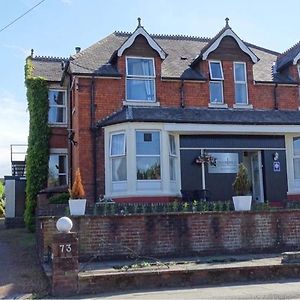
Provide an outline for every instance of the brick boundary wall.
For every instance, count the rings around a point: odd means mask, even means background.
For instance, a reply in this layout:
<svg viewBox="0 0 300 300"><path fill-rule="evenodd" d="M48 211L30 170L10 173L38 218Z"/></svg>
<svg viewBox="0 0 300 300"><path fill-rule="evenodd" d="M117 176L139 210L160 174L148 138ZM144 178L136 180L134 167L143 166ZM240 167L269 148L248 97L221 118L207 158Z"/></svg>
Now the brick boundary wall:
<svg viewBox="0 0 300 300"><path fill-rule="evenodd" d="M265 253L287 251L300 249L300 210L282 210L283 211L247 212L217 212L195 213L182 213L147 215L115 216L93 216L71 217L74 225L72 230L78 234L79 242L79 257L81 261L87 260L93 257L103 260L127 258L132 257L133 253L140 256L165 257L170 256L176 257L193 255L247 253ZM57 217L39 217L37 223L37 235L40 258L47 257L48 247L53 243L53 236L57 231L55 227Z"/></svg>

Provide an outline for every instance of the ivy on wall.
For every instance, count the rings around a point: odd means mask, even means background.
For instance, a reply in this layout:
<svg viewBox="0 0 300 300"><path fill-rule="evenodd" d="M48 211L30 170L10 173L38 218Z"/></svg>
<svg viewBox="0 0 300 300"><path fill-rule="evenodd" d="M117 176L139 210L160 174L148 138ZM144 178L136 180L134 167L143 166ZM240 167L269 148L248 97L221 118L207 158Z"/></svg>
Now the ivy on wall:
<svg viewBox="0 0 300 300"><path fill-rule="evenodd" d="M28 147L26 161L26 175L27 179L26 186L26 205L24 217L26 226L30 231L34 231L35 227L35 210L37 202L37 195L40 190L47 186L48 168L49 150L48 146L50 131L48 124L48 112L49 108L48 99L48 89L46 80L40 77L33 77L32 75L33 65L32 67L31 57L26 58L25 71L25 84L27 88L27 94L28 108L30 119L29 128Z"/></svg>

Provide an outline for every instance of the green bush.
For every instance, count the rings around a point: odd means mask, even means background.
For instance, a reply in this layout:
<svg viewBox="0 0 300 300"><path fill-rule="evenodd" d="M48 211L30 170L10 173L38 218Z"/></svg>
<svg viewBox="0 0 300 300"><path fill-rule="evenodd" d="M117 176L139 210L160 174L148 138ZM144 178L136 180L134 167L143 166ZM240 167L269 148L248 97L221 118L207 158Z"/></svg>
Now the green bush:
<svg viewBox="0 0 300 300"><path fill-rule="evenodd" d="M0 217L4 217L5 215L5 207L4 200L0 199Z"/></svg>
<svg viewBox="0 0 300 300"><path fill-rule="evenodd" d="M232 201L228 201L222 202L223 201L214 202L198 201L194 201L191 203L174 201L170 203L140 203L138 204L126 203L104 202L96 204L93 211L95 215L121 215L144 214L149 214L172 213L177 212L181 213L192 212L196 213L196 212L219 211L230 211L234 210Z"/></svg>
<svg viewBox="0 0 300 300"><path fill-rule="evenodd" d="M48 200L50 204L67 204L70 197L69 193L60 193L62 194L57 194L50 197Z"/></svg>
<svg viewBox="0 0 300 300"><path fill-rule="evenodd" d="M25 72L25 82L27 89L27 93L28 109L30 118L29 129L28 145L26 163L26 175L27 179L26 186L26 206L24 216L26 226L30 231L34 231L35 227L35 211L37 200L37 195L40 190L46 187L47 183L48 171L49 147L48 146L50 130L48 123L48 112L49 108L48 99L48 89L46 80L42 78L37 78L32 76L32 69L33 69L30 57L26 59Z"/></svg>

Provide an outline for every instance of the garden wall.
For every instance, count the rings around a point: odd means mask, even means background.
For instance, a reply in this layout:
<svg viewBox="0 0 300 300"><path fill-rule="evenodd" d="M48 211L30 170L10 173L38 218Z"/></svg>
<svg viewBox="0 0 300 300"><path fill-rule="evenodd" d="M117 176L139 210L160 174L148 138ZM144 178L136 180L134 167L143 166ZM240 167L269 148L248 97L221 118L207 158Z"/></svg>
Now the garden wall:
<svg viewBox="0 0 300 300"><path fill-rule="evenodd" d="M100 259L116 259L129 257L146 256L156 257L201 255L210 254L249 253L276 252L300 249L300 210L285 210L283 211L244 212L216 212L194 213L179 213L120 216L94 216L72 217L74 225L72 231L77 232L79 240L79 256L82 261L93 257ZM55 226L57 217L39 217L37 224L37 235L41 259L47 255L47 248L52 244L53 234L57 232Z"/></svg>

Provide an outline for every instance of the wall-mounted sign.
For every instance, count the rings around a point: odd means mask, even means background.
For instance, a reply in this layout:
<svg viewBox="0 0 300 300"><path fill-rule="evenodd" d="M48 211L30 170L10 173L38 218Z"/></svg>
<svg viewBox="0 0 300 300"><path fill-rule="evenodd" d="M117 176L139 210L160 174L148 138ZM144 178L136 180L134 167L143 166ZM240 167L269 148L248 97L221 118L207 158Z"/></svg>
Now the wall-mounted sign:
<svg viewBox="0 0 300 300"><path fill-rule="evenodd" d="M238 157L238 153L208 153L216 159L216 166L213 166L209 165L208 168L208 173L237 173L238 171L238 162L239 164Z"/></svg>
<svg viewBox="0 0 300 300"><path fill-rule="evenodd" d="M276 172L280 172L280 162L278 161L274 161L273 164L273 171Z"/></svg>

